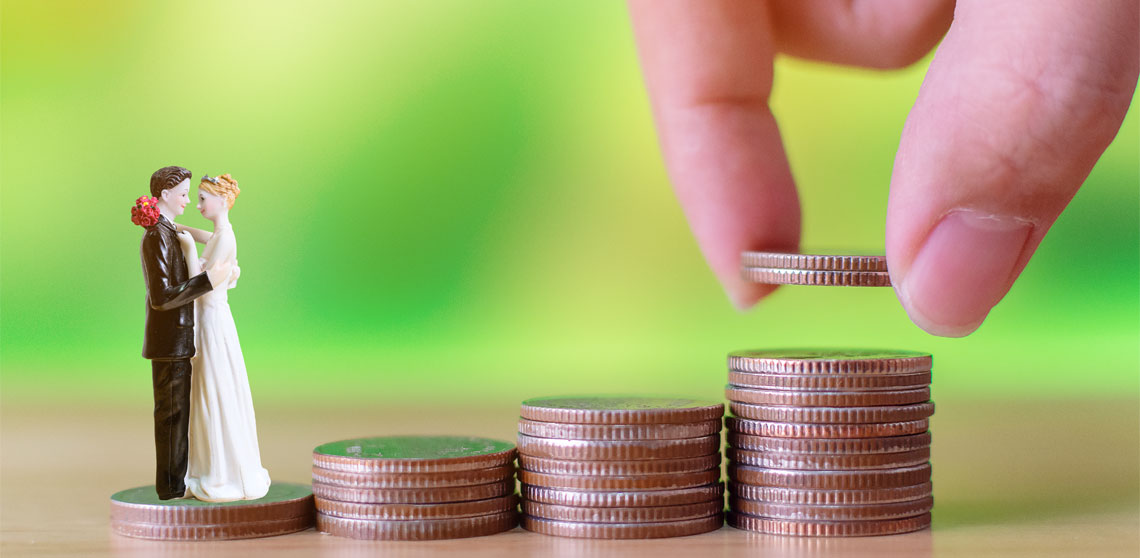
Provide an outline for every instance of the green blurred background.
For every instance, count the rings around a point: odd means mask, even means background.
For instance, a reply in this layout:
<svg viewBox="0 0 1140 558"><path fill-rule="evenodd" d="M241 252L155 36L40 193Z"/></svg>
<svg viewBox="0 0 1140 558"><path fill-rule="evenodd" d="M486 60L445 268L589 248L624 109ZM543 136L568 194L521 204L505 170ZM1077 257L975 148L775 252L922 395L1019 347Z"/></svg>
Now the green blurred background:
<svg viewBox="0 0 1140 558"><path fill-rule="evenodd" d="M524 397L569 392L653 391L721 398L728 350L805 345L880 346L931 351L935 356L935 395L1006 397L1135 396L1140 390L1140 234L1140 131L1135 105L1116 139L1012 291L978 332L965 339L932 338L910 323L890 289L785 288L748 314L733 311L699 253L664 175L623 2L604 0L569 2L290 2L134 2L4 1L0 18L0 287L0 366L5 401L52 399L147 408L150 403L150 366L140 355L145 293L137 249L142 230L129 222L129 207L158 167L177 163L199 175L231 172L243 189L232 213L243 277L230 298L258 404L361 405L445 401L512 405ZM805 245L881 251L889 175L901 127L919 88L927 61L897 73L866 71L780 59L773 102L802 193ZM208 226L191 206L180 223Z"/></svg>

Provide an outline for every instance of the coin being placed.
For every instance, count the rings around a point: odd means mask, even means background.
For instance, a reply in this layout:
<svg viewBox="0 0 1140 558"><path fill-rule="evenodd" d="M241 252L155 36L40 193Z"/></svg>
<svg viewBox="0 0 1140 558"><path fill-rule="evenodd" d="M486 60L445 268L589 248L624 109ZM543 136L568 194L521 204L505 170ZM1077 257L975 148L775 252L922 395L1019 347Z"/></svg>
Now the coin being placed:
<svg viewBox="0 0 1140 558"><path fill-rule="evenodd" d="M933 497L928 497L910 501L876 504L848 505L790 505L748 500L732 497L729 501L729 506L734 512L776 519L800 521L863 521L896 519L916 516L930 512L933 507Z"/></svg>
<svg viewBox="0 0 1140 558"><path fill-rule="evenodd" d="M754 451L728 448L725 456L734 463L765 468L805 470L850 470L883 469L920 465L927 462L930 457L930 448L923 448L910 451L891 453L845 454L818 454Z"/></svg>
<svg viewBox="0 0 1140 558"><path fill-rule="evenodd" d="M811 254L776 252L746 251L741 254L741 266L746 267L775 268L782 269L796 269L814 271L851 271L888 272L886 257L880 254L857 254L844 251L829 251L825 254Z"/></svg>
<svg viewBox="0 0 1140 558"><path fill-rule="evenodd" d="M542 458L519 453L519 467L534 472L561 475L583 475L630 476L687 473L707 470L718 467L721 462L721 455L717 453L694 458L622 461L588 461Z"/></svg>
<svg viewBox="0 0 1140 558"><path fill-rule="evenodd" d="M848 424L811 424L762 421L727 417L726 422L727 429L734 432L763 437L805 438L825 438L829 439L846 438L868 438L901 436L922 433L928 429L929 423L928 419L890 423Z"/></svg>
<svg viewBox="0 0 1140 558"><path fill-rule="evenodd" d="M909 518L875 521L812 522L784 520L754 516L729 511L726 518L728 524L734 528L762 533L788 536L823 537L877 536L912 532L927 528L931 525L931 517L929 513Z"/></svg>
<svg viewBox="0 0 1140 558"><path fill-rule="evenodd" d="M771 486L788 488L826 490L857 490L898 487L916 485L931 481L931 467L927 462L922 465L889 469L858 470L846 471L808 471L754 467L732 464L727 469L729 479L734 483L762 486Z"/></svg>
<svg viewBox="0 0 1140 558"><path fill-rule="evenodd" d="M434 519L394 521L354 519L326 515L322 513L317 515L317 529L321 532L348 538L368 540L400 540L404 541L437 540L483 536L498 533L512 529L518 524L518 513L513 511L455 519Z"/></svg>
<svg viewBox="0 0 1140 558"><path fill-rule="evenodd" d="M723 499L719 499L693 504L668 506L613 508L598 507L594 508L548 504L524 500L522 506L523 513L530 516L552 520L588 523L650 523L704 518L721 513L723 509Z"/></svg>
<svg viewBox="0 0 1140 558"><path fill-rule="evenodd" d="M814 424L848 424L893 423L926 419L934 414L934 402L928 402L905 405L887 405L863 407L802 407L782 405L765 405L731 402L730 407L734 415L748 419L761 421Z"/></svg>
<svg viewBox="0 0 1140 558"><path fill-rule="evenodd" d="M594 491L566 490L520 484L520 490L523 501L539 502L558 505L592 508L603 507L649 507L686 505L717 500L723 502L724 484L718 483L699 487L671 490L599 492Z"/></svg>
<svg viewBox="0 0 1140 558"><path fill-rule="evenodd" d="M313 464L324 469L360 473L425 473L459 471L499 467L513 463L516 453L514 443L486 438L460 436L387 436L344 440L320 445L313 450Z"/></svg>
<svg viewBox="0 0 1140 558"><path fill-rule="evenodd" d="M676 521L649 523L590 523L558 521L523 515L521 525L524 529L546 535L576 538L607 539L644 539L686 536L713 531L720 528L723 523L722 513L704 518Z"/></svg>
<svg viewBox="0 0 1140 558"><path fill-rule="evenodd" d="M609 440L613 441L632 440L682 439L711 435L721 431L722 422L719 418L702 422L620 425L598 424L574 424L534 421L522 418L519 422L519 432L529 436L547 438L557 438L579 440Z"/></svg>
<svg viewBox="0 0 1140 558"><path fill-rule="evenodd" d="M626 476L562 475L538 473L520 469L518 473L519 481L528 485L570 490L609 491L653 490L669 490L690 488L717 483L720 479L721 472L719 468L689 473L671 473L652 475Z"/></svg>
<svg viewBox="0 0 1140 558"><path fill-rule="evenodd" d="M928 353L910 351L882 349L833 348L827 349L791 348L787 349L746 350L730 352L728 356L728 366L730 370L750 373L771 374L808 375L818 374L829 375L876 374L913 374L931 371L933 357Z"/></svg>
<svg viewBox="0 0 1140 558"><path fill-rule="evenodd" d="M622 461L648 459L671 459L692 458L714 454L720 450L720 434L676 440L593 441L539 438L518 434L518 440L520 452L527 455L546 458L574 460L607 460Z"/></svg>
<svg viewBox="0 0 1140 558"><path fill-rule="evenodd" d="M890 391L925 388L931 383L932 375L930 371L907 374L806 374L802 375L757 373L733 371L728 371L729 383L734 386L757 389L776 390L796 393L806 390L832 392L836 391L849 392L857 391L862 392Z"/></svg>
<svg viewBox="0 0 1140 558"><path fill-rule="evenodd" d="M391 473L387 474L346 472L321 468L314 466L312 470L312 478L314 482L332 486L369 489L399 488L435 488L477 485L503 481L514 477L514 468L511 464L494 468L424 473Z"/></svg>
<svg viewBox="0 0 1140 558"><path fill-rule="evenodd" d="M733 402L760 405L777 405L809 407L856 407L913 404L928 401L930 397L930 387L925 387L901 390L851 391L808 391L746 388L729 384L726 388L726 398Z"/></svg>
<svg viewBox="0 0 1140 558"><path fill-rule="evenodd" d="M733 431L728 433L727 440L729 445L738 449L759 452L805 454L839 454L843 455L862 454L876 454L906 452L930 448L932 436L929 432L909 435L874 438L825 439L817 438L791 438L756 436Z"/></svg>
<svg viewBox="0 0 1140 558"><path fill-rule="evenodd" d="M819 271L752 267L741 267L741 277L745 280L756 283L775 285L843 286L864 287L890 287L891 283L889 274L884 272L846 271Z"/></svg>
<svg viewBox="0 0 1140 558"><path fill-rule="evenodd" d="M599 396L559 396L528 399L522 403L521 412L522 418L534 421L579 424L604 424L619 425L704 422L721 418L724 413L723 403L688 398L627 395L603 395Z"/></svg>

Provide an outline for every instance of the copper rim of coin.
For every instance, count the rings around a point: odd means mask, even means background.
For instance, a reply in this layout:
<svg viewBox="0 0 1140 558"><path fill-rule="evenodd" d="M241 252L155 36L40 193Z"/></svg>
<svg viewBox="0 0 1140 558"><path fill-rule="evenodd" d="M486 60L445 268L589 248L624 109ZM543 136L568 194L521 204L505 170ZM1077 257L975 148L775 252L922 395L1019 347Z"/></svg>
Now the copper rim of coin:
<svg viewBox="0 0 1140 558"><path fill-rule="evenodd" d="M273 520L207 525L171 525L115 520L110 521L111 530L120 535L135 538L176 541L232 540L273 536L301 531L312 527L314 523L314 514L310 512L302 516Z"/></svg>
<svg viewBox="0 0 1140 558"><path fill-rule="evenodd" d="M831 490L851 490L898 487L922 484L931 481L931 467L928 462L922 465L889 469L842 471L806 471L753 467L742 465L730 465L727 470L728 477L733 483L792 488Z"/></svg>
<svg viewBox="0 0 1140 558"><path fill-rule="evenodd" d="M522 512L527 515L550 520L586 523L653 523L704 518L723 512L723 499L685 505L619 508L591 508L551 504L529 501L522 502Z"/></svg>
<svg viewBox="0 0 1140 558"><path fill-rule="evenodd" d="M521 407L521 418L542 422L581 424L603 424L618 425L704 422L721 418L724 414L724 404L715 402L684 398L669 398L645 396L586 396L582 397L561 397L535 398L524 401ZM603 408L605 400L614 402L613 408ZM584 402L579 408L571 407L577 401ZM553 403L563 401L566 406L560 406ZM596 407L588 407L592 403Z"/></svg>
<svg viewBox="0 0 1140 558"><path fill-rule="evenodd" d="M790 505L748 500L730 497L729 506L734 512L776 519L799 521L863 521L897 519L911 517L930 512L933 507L933 497L928 497L910 501L877 504L849 505Z"/></svg>
<svg viewBox="0 0 1140 558"><path fill-rule="evenodd" d="M935 409L933 402L920 403L908 405L888 405L869 407L805 407L770 405L759 405L731 402L730 407L734 415L749 419L762 421L819 424L851 424L890 423L926 419L933 415Z"/></svg>
<svg viewBox="0 0 1140 558"><path fill-rule="evenodd" d="M798 470L874 470L919 465L928 461L930 457L930 449L926 448L902 452L869 454L804 454L796 453L752 451L728 448L726 456L734 463L765 468L793 469Z"/></svg>
<svg viewBox="0 0 1140 558"><path fill-rule="evenodd" d="M887 272L857 271L823 271L754 267L741 267L741 278L751 282L766 284L785 285L874 287L884 287L891 286L890 277Z"/></svg>
<svg viewBox="0 0 1140 558"><path fill-rule="evenodd" d="M688 520L650 523L590 523L558 521L523 515L520 525L525 529L540 534L576 538L609 539L642 539L686 536L709 532L720 528L723 524L723 514L719 513L705 518Z"/></svg>
<svg viewBox="0 0 1140 558"><path fill-rule="evenodd" d="M519 433L533 437L584 440L622 441L643 440L667 440L691 438L716 434L721 431L722 421L718 419L691 423L676 423L616 425L573 424L534 421L526 419L519 419Z"/></svg>
<svg viewBox="0 0 1140 558"><path fill-rule="evenodd" d="M817 254L747 251L741 253L741 266L748 267L808 270L813 271L850 271L883 272L888 271L886 257L882 255Z"/></svg>
<svg viewBox="0 0 1140 558"><path fill-rule="evenodd" d="M744 450L775 453L816 454L878 454L903 452L929 448L932 437L929 431L916 434L875 438L825 439L821 438L794 438L748 435L733 431L729 431L726 436L728 445Z"/></svg>
<svg viewBox="0 0 1140 558"><path fill-rule="evenodd" d="M404 541L425 540L437 540L483 536L510 530L518 525L518 513L514 511L462 518L394 521L353 519L321 514L317 514L317 529L322 532L341 537L365 540L400 540Z"/></svg>
<svg viewBox="0 0 1140 558"><path fill-rule="evenodd" d="M599 492L556 489L529 485L524 483L519 486L523 501L533 501L551 504L591 508L672 506L699 503L714 500L723 501L724 485L719 482L715 484L691 488L671 490L640 491Z"/></svg>
<svg viewBox="0 0 1140 558"><path fill-rule="evenodd" d="M762 421L728 417L725 422L728 429L735 432L764 437L801 438L877 438L910 435L925 432L929 426L929 419L924 419L898 422L859 424L814 424Z"/></svg>
<svg viewBox="0 0 1140 558"><path fill-rule="evenodd" d="M408 503L429 504L481 500L505 496L514 492L515 481L513 478L506 481L472 486L435 488L436 489L356 489L326 485L314 482L312 486L313 492L316 497L344 502L369 503Z"/></svg>
<svg viewBox="0 0 1140 558"><path fill-rule="evenodd" d="M443 459L401 459L359 458L313 453L313 465L324 469L355 473L398 474L407 473L435 473L494 468L512 464L516 458L517 452L515 447L505 451L482 455Z"/></svg>
<svg viewBox="0 0 1140 558"><path fill-rule="evenodd" d="M769 390L750 388L743 388L730 385L726 387L726 398L733 402L739 403L765 405L783 405L817 407L862 407L886 405L906 405L928 401L930 397L930 387L904 390L862 391L855 392L837 391L806 392L789 390Z"/></svg>
<svg viewBox="0 0 1140 558"><path fill-rule="evenodd" d="M857 391L864 392L891 391L910 388L928 387L933 379L930 371L908 374L836 374L832 375L816 374L771 374L735 371L729 371L728 376L729 384L734 386L755 389L781 390L798 392L802 390L823 391Z"/></svg>
<svg viewBox="0 0 1140 558"><path fill-rule="evenodd" d="M699 457L719 452L721 438L720 434L677 440L645 440L623 441L570 440L549 438L539 438L518 434L518 445L521 453L539 457L572 460L608 460L623 461L645 459L671 459Z"/></svg>
<svg viewBox="0 0 1140 558"><path fill-rule="evenodd" d="M561 475L604 475L633 476L672 473L685 473L701 471L718 467L721 462L721 455L717 453L694 458L651 460L617 461L581 461L543 458L520 454L519 459L519 467L534 472Z"/></svg>
<svg viewBox="0 0 1140 558"><path fill-rule="evenodd" d="M566 475L556 475L533 472L522 469L518 471L519 481L528 485L571 490L611 491L646 490L668 490L698 487L718 482L721 474L720 467L708 470L689 473L670 473L654 475L622 476Z"/></svg>
<svg viewBox="0 0 1140 558"><path fill-rule="evenodd" d="M748 500L791 505L857 505L880 504L916 500L932 496L934 485L930 482L908 486L854 490L828 490L802 489L749 485L730 482L727 490L732 496Z"/></svg>
<svg viewBox="0 0 1140 558"><path fill-rule="evenodd" d="M930 372L933 364L932 356L926 353L885 349L808 349L795 349L744 350L731 352L728 356L728 370L747 373L793 375L905 375Z"/></svg>
<svg viewBox="0 0 1140 558"><path fill-rule="evenodd" d="M508 512L516 509L519 502L518 496L513 494L502 497L471 501L434 504L373 504L346 502L317 498L315 502L317 511L323 514L351 519L380 520L397 521L401 520L452 519L487 515Z"/></svg>
<svg viewBox="0 0 1140 558"><path fill-rule="evenodd" d="M314 466L312 470L312 480L325 485L349 488L379 489L390 488L394 489L401 488L437 488L479 485L502 481L512 478L514 474L514 465L508 465L494 468L434 473L397 473L393 474L361 473L354 473L325 469Z"/></svg>
<svg viewBox="0 0 1140 558"><path fill-rule="evenodd" d="M818 537L840 537L885 535L906 533L928 528L931 524L931 514L927 513L919 516L901 519L873 521L821 522L792 521L776 519L729 512L726 518L728 525L738 529L768 534L791 536Z"/></svg>
<svg viewBox="0 0 1140 558"><path fill-rule="evenodd" d="M260 504L175 506L135 504L111 500L110 516L112 521L118 521L128 523L141 523L165 526L206 526L284 520L311 515L313 507L313 495L310 493L301 498Z"/></svg>

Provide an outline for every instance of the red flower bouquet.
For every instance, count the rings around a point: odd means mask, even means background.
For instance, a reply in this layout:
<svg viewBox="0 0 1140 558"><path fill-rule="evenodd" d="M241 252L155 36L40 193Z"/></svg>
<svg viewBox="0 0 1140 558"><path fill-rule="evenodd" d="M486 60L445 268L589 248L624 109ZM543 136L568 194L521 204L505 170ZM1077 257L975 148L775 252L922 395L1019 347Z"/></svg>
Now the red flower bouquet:
<svg viewBox="0 0 1140 558"><path fill-rule="evenodd" d="M147 196L141 196L136 200L135 204L131 209L131 220L134 224L145 227L154 226L158 221L160 213L157 204L158 198Z"/></svg>

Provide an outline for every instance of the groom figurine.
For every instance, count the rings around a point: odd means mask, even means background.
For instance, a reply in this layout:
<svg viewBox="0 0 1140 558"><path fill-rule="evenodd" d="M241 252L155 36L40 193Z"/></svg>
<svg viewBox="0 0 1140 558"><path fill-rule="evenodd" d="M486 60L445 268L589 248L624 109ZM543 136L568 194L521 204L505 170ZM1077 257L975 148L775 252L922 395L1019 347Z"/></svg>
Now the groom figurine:
<svg viewBox="0 0 1140 558"><path fill-rule="evenodd" d="M141 242L140 251L147 293L145 335L142 356L151 360L153 375L155 436L157 469L156 491L162 500L184 497L186 490L185 482L188 460L188 437L191 384L191 357L195 356L194 335L194 300L212 290L213 286L206 271L189 279L187 266L176 235L174 219L183 213L189 201L191 171L177 166L168 166L155 171L150 180L150 195L156 198L160 216L155 226L147 227Z"/></svg>

